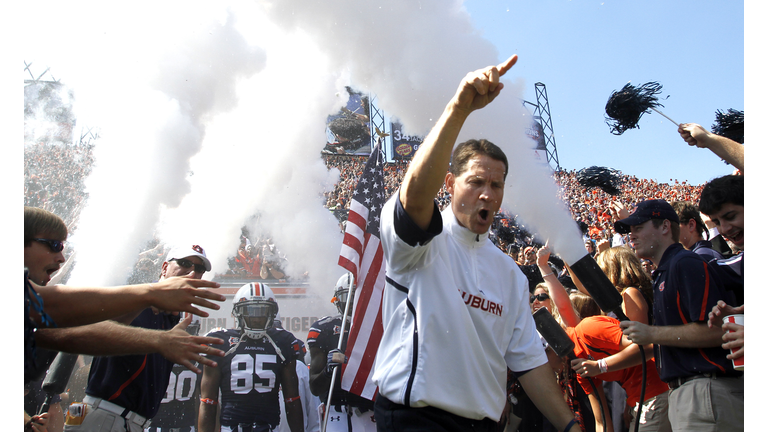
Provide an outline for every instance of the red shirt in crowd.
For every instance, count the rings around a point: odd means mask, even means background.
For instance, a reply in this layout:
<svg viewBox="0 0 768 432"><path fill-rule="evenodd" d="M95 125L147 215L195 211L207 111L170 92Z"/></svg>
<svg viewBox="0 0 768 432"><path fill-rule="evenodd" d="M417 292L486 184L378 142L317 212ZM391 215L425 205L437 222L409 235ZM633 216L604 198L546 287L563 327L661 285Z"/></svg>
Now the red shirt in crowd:
<svg viewBox="0 0 768 432"><path fill-rule="evenodd" d="M597 360L618 353L624 349L621 344L623 334L618 320L605 316L593 316L584 319L574 328L568 327L566 331L575 344L574 352L577 357L587 359ZM642 373L641 364L627 369L601 374L595 381L597 387L599 380L610 381L617 381L626 391L628 397L627 406L634 406L639 400L642 381ZM647 399L656 396L669 390L669 386L660 379L656 369L654 358L646 361L647 380L645 398ZM592 389L587 380L580 376L576 377L586 393L591 395Z"/></svg>

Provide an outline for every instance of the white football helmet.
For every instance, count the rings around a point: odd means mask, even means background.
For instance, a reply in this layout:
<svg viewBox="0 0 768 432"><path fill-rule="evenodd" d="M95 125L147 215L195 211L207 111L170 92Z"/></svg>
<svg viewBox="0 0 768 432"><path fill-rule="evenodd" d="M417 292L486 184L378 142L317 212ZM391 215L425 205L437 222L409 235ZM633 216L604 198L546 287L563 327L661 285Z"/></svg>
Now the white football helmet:
<svg viewBox="0 0 768 432"><path fill-rule="evenodd" d="M331 301L336 306L339 313L343 316L353 281L353 277L350 271L339 278L334 289L334 296Z"/></svg>
<svg viewBox="0 0 768 432"><path fill-rule="evenodd" d="M260 283L249 283L240 288L233 299L233 308L232 312L237 322L239 327L246 337L253 339L258 339L266 335L266 331L271 327L278 312L278 305L271 289L266 284Z"/></svg>

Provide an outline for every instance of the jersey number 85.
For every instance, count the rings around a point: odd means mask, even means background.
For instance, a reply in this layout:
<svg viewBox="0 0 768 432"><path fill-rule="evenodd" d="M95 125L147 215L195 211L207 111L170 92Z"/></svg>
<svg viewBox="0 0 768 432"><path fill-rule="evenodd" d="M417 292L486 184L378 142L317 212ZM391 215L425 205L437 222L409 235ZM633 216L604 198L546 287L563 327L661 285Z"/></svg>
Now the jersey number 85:
<svg viewBox="0 0 768 432"><path fill-rule="evenodd" d="M253 389L260 393L266 393L272 391L275 386L275 371L270 369L266 369L264 365L277 365L275 354L237 354L232 358L231 367L230 387L233 392L237 394L247 394Z"/></svg>

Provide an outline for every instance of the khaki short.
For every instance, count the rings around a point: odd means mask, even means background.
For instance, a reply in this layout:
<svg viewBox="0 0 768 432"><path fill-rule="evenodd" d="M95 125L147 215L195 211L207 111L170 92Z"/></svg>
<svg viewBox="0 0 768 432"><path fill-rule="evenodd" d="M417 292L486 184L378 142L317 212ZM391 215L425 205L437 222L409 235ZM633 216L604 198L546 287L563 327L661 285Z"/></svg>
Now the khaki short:
<svg viewBox="0 0 768 432"><path fill-rule="evenodd" d="M143 428L138 424L131 422L120 416L100 408L94 409L89 405L83 404L72 404L75 405L84 405L85 407L76 419L68 414L63 431L68 432L143 432ZM72 405L69 410L73 410Z"/></svg>
<svg viewBox="0 0 768 432"><path fill-rule="evenodd" d="M639 431L645 431L672 432L668 414L669 409L668 392L664 392L652 398L650 398L644 402L640 419ZM632 418L629 428L630 432L634 431L638 404L631 410Z"/></svg>
<svg viewBox="0 0 768 432"><path fill-rule="evenodd" d="M693 431L697 432L718 431L744 431L744 382L743 377L700 377L686 382L681 386L669 391L669 420L674 431Z"/></svg>

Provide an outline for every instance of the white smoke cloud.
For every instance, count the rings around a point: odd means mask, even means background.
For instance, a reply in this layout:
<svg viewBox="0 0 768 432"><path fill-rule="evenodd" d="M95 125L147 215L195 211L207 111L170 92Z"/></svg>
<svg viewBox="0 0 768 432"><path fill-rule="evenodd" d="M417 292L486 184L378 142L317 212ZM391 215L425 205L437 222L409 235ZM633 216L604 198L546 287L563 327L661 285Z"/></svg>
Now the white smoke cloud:
<svg viewBox="0 0 768 432"><path fill-rule="evenodd" d="M320 47L338 64L348 69L355 85L375 91L382 109L401 119L407 132L425 135L440 115L445 105L454 93L460 81L468 72L501 62L515 53L501 53L472 26L470 17L459 1L389 1L386 5L350 0L335 2L332 8L322 1L305 2L299 7L290 2L273 2L268 11L271 20L288 28L299 28L312 34ZM463 128L459 141L471 138L486 138L500 146L508 156L510 167L505 194L504 207L517 215L544 238L549 238L553 250L577 258L585 253L578 230L569 213L556 198L557 188L548 170L534 159L531 141L523 134L532 119L522 105L524 80L518 78L513 67L504 80L507 86L500 97L485 109L472 115Z"/></svg>
<svg viewBox="0 0 768 432"><path fill-rule="evenodd" d="M240 229L255 212L261 215L259 229L270 232L277 246L290 257L288 272L295 276L307 271L326 302L335 281L343 272L336 263L342 240L334 217L322 207L322 193L336 181L339 172L327 170L318 155L325 142L325 118L343 105L344 85L376 93L380 108L401 120L409 134L427 134L466 72L505 60L511 53L501 53L474 28L460 1L400 0L379 4L348 0L332 2L164 2L115 6L96 3L76 7L55 3L37 12L33 32L39 41L30 43L25 54L52 66L75 91L79 125L99 126L101 137L96 148L96 165L87 185L91 197L72 240L78 250L78 263L70 283L115 284L124 282L140 248L157 229L162 239L171 243L197 243L206 248L216 271L226 269L226 258L236 251ZM574 242L581 247L575 227L567 213L556 211L555 187L545 170L536 171L529 140L523 133L528 121L520 101L523 83L512 68L505 80L507 87L494 104L470 117L460 138L485 137L500 145L509 156L510 168L504 205L542 233L559 252ZM575 236L575 242L556 240Z"/></svg>

